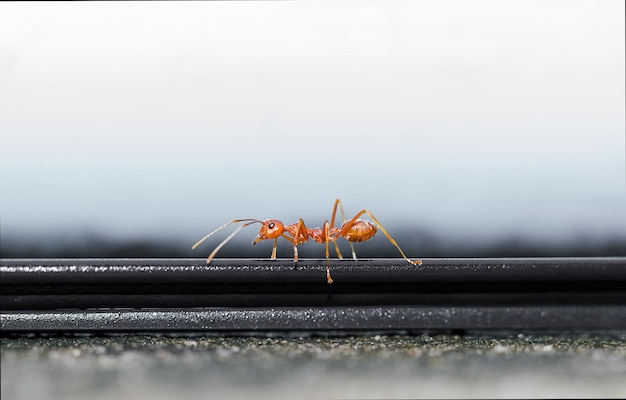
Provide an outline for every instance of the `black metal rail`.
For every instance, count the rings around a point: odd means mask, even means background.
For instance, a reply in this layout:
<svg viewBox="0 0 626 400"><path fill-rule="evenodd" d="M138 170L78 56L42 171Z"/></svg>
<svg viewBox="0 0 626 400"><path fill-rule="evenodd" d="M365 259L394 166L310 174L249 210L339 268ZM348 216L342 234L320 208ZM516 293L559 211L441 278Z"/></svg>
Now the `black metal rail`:
<svg viewBox="0 0 626 400"><path fill-rule="evenodd" d="M449 330L480 329L626 329L626 257L610 258L442 259L428 259L419 267L394 259L358 260L331 260L331 269L335 283L327 285L325 276L326 260L265 260L217 259L209 266L199 259L0 259L0 313L2 333L49 332L178 331L339 331L372 330L376 331L440 329Z"/></svg>

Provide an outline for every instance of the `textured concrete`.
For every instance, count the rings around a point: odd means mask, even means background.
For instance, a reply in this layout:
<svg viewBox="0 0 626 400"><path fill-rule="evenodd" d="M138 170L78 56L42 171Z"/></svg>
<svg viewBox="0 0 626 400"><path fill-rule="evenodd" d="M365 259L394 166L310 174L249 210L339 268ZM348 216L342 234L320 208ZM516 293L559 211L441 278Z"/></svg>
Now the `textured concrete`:
<svg viewBox="0 0 626 400"><path fill-rule="evenodd" d="M4 337L1 342L1 392L3 400L22 399L124 399L267 398L332 398L575 397L626 397L626 332L597 334L503 334L386 336L380 335L330 337L301 336L285 337L228 337L206 336L169 337L147 336L71 337Z"/></svg>

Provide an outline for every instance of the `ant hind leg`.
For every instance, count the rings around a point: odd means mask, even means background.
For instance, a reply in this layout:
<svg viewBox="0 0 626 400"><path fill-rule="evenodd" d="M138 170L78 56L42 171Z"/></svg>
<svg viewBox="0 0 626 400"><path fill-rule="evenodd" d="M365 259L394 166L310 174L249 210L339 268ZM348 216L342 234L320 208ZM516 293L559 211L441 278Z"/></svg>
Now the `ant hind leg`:
<svg viewBox="0 0 626 400"><path fill-rule="evenodd" d="M411 264L416 265L421 265L423 261L419 260L411 260L407 257L398 244L391 236L372 213L368 210L364 209L357 214L350 220L353 222L357 220L361 215L368 214L369 216L383 233L386 237L398 250L404 259Z"/></svg>
<svg viewBox="0 0 626 400"><path fill-rule="evenodd" d="M342 204L339 198L335 201L331 218L331 222L330 226L334 228L335 217L336 219L337 208L340 212L342 217L342 223L347 220L345 212ZM357 258L354 246L352 242L348 242L350 246L353 260L357 261ZM339 259L343 259L343 258L335 239L333 243Z"/></svg>

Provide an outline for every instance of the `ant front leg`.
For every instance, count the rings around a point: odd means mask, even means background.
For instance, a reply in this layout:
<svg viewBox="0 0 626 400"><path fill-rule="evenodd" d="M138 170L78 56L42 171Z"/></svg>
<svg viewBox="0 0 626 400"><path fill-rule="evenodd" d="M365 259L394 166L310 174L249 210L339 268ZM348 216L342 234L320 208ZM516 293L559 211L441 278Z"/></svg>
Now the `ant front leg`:
<svg viewBox="0 0 626 400"><path fill-rule="evenodd" d="M300 218L297 223L292 224L285 227L286 232L293 237L289 237L285 235L282 236L293 243L294 251L294 262L298 262L298 254L297 245L305 243L308 241L308 231L302 218Z"/></svg>
<svg viewBox="0 0 626 400"><path fill-rule="evenodd" d="M276 259L277 249L277 244L278 238L274 239L272 251L270 259Z"/></svg>

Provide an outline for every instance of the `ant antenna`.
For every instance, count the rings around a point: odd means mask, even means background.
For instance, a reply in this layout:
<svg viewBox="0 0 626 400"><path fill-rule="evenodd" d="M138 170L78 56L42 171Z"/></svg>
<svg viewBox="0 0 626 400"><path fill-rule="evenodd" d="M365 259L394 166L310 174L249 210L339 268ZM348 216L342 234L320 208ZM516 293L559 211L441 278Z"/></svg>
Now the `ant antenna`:
<svg viewBox="0 0 626 400"><path fill-rule="evenodd" d="M209 256L207 259L207 265L211 262L216 253L231 239L240 231L244 228L252 224L257 223L262 223L262 221L254 219L237 219L229 222L216 229L212 232L208 234L192 246L192 250L196 248L207 239L216 233L230 225L234 223L249 221L252 221L247 223L240 226L218 245Z"/></svg>

